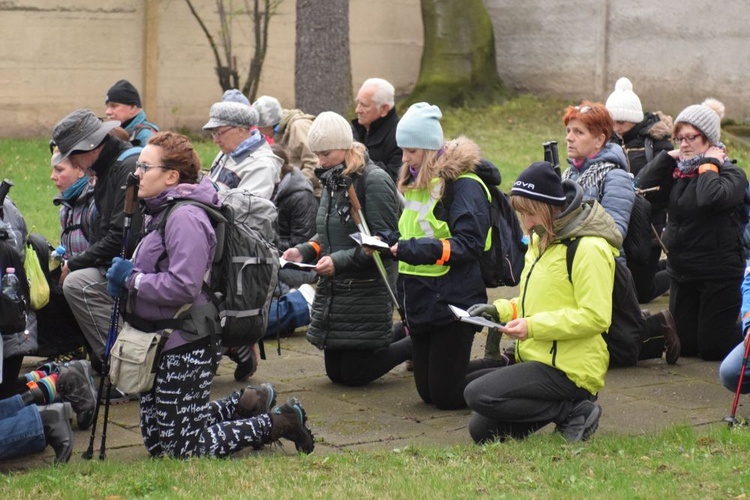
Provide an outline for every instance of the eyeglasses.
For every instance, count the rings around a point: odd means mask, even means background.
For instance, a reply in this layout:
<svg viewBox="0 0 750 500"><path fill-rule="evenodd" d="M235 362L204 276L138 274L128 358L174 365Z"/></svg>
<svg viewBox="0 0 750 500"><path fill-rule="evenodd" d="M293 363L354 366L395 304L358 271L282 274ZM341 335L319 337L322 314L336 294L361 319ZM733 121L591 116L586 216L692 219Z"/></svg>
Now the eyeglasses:
<svg viewBox="0 0 750 500"><path fill-rule="evenodd" d="M589 106L587 105L585 106L575 106L575 109L579 111L582 114L584 114L592 110L593 109Z"/></svg>
<svg viewBox="0 0 750 500"><path fill-rule="evenodd" d="M216 139L219 138L227 132L236 127L228 127L220 131L218 130L211 130L211 134L212 138Z"/></svg>
<svg viewBox="0 0 750 500"><path fill-rule="evenodd" d="M674 143L677 145L681 145L682 141L687 141L688 144L692 144L695 140L701 136L700 134L695 134L697 135L687 136L678 136L674 138Z"/></svg>
<svg viewBox="0 0 750 500"><path fill-rule="evenodd" d="M154 168L160 168L166 170L173 170L173 168L168 166L162 165L150 165L146 163L137 161L135 164L137 170L141 170L145 174L147 173L149 169Z"/></svg>

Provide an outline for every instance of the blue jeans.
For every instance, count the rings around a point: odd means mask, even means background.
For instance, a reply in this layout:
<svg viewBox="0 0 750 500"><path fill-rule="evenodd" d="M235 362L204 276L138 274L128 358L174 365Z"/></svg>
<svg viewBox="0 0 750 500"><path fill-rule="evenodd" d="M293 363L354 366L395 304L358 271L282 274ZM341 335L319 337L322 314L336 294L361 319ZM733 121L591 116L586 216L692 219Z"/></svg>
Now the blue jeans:
<svg viewBox="0 0 750 500"><path fill-rule="evenodd" d="M299 326L309 325L310 321L309 307L302 294L298 290L293 290L279 298L272 301L270 306L268 326L265 334L263 338L272 338L276 336L277 332L281 334L289 333Z"/></svg>
<svg viewBox="0 0 750 500"><path fill-rule="evenodd" d="M15 395L11 397L0 400L0 460L23 456L42 451L46 446L44 430L39 412L35 405L25 406L20 395Z"/></svg>
<svg viewBox="0 0 750 500"><path fill-rule="evenodd" d="M722 362L719 369L720 380L725 387L732 392L736 391L739 379L745 348L744 342L741 342L730 352ZM750 392L750 366L746 366L742 387L740 393L746 393Z"/></svg>

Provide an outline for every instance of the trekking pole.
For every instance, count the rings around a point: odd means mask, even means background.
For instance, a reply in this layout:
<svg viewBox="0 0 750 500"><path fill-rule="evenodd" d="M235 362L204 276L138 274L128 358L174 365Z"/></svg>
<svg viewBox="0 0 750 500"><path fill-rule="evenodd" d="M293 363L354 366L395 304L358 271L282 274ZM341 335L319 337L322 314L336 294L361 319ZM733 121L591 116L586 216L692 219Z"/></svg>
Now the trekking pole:
<svg viewBox="0 0 750 500"><path fill-rule="evenodd" d="M110 351L118 333L120 298L115 296L113 304L102 363L102 371L98 389L90 438L88 448L81 457L89 461L93 456L93 451L98 417L106 379L105 409L100 448L99 459L103 461L106 457L106 435L108 420L112 385L108 378L109 372L109 363ZM121 253L120 257L124 258L127 252L130 229L133 215L137 205L139 178L132 174L127 177L125 199L123 212L124 216Z"/></svg>
<svg viewBox="0 0 750 500"><path fill-rule="evenodd" d="M371 236L369 229L363 216L361 206L356 194L353 184L350 184L348 188L348 194L352 207L352 217L356 225L360 232L366 235ZM372 255L393 303L397 310L401 320L405 322L405 315L403 310L399 304L395 294L390 285L386 271L381 256L378 251L374 251Z"/></svg>
<svg viewBox="0 0 750 500"><path fill-rule="evenodd" d="M737 424L736 413L737 408L744 377L750 355L750 339L745 338L745 349L737 386L730 416L724 418L723 421L727 422L731 427Z"/></svg>

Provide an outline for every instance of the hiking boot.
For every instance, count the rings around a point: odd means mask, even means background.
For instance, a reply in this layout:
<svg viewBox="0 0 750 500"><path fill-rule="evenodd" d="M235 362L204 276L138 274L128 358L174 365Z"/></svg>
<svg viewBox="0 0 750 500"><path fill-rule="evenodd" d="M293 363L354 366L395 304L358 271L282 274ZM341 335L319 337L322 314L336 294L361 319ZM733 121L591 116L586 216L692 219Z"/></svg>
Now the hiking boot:
<svg viewBox="0 0 750 500"><path fill-rule="evenodd" d="M74 437L70 421L72 417L73 410L70 403L57 403L38 407L43 427L46 444L53 448L56 456L55 463L65 463L69 461L72 452Z"/></svg>
<svg viewBox="0 0 750 500"><path fill-rule="evenodd" d="M86 429L91 426L94 416L97 392L94 382L91 364L87 361L71 361L60 366L57 382L57 388L62 401L69 402L76 413L77 426L81 429Z"/></svg>
<svg viewBox="0 0 750 500"><path fill-rule="evenodd" d="M586 441L597 430L599 421L602 411L600 406L589 400L581 400L574 404L565 421L558 423L555 431L563 435L568 441L573 442Z"/></svg>
<svg viewBox="0 0 750 500"><path fill-rule="evenodd" d="M258 364L258 358L255 345L250 346L243 346L230 348L227 354L237 365L234 373L234 377L237 382L245 382L256 372Z"/></svg>
<svg viewBox="0 0 750 500"><path fill-rule="evenodd" d="M276 392L274 386L269 383L265 383L258 386L249 385L241 392L234 416L235 419L249 418L270 412L276 402Z"/></svg>
<svg viewBox="0 0 750 500"><path fill-rule="evenodd" d="M296 451L309 454L314 450L314 436L310 430L306 425L307 417L305 412L297 398L290 398L284 405L274 408L270 414L272 422L272 427L270 437L270 442L278 441L281 437L295 442Z"/></svg>
<svg viewBox="0 0 750 500"><path fill-rule="evenodd" d="M675 365L681 355L681 342L677 334L677 328L672 315L669 310L663 310L653 316L658 319L658 323L661 329L664 339L666 362L671 365Z"/></svg>

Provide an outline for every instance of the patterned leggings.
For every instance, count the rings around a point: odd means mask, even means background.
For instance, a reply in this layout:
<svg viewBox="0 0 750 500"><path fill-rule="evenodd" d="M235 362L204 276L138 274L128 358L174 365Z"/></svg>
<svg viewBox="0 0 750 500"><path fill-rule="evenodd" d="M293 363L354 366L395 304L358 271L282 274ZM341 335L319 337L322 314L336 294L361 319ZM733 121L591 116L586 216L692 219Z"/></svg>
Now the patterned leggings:
<svg viewBox="0 0 750 500"><path fill-rule="evenodd" d="M175 458L184 458L196 456L224 457L248 446L258 446L268 442L272 426L270 416L266 414L248 419L231 420L241 393L237 391L224 398L214 401L209 400L213 374L211 367L213 351L206 346L197 347L193 344L180 347L163 354L159 363L154 386L151 391L140 395L140 425L144 443L150 455L155 457L164 455Z"/></svg>

